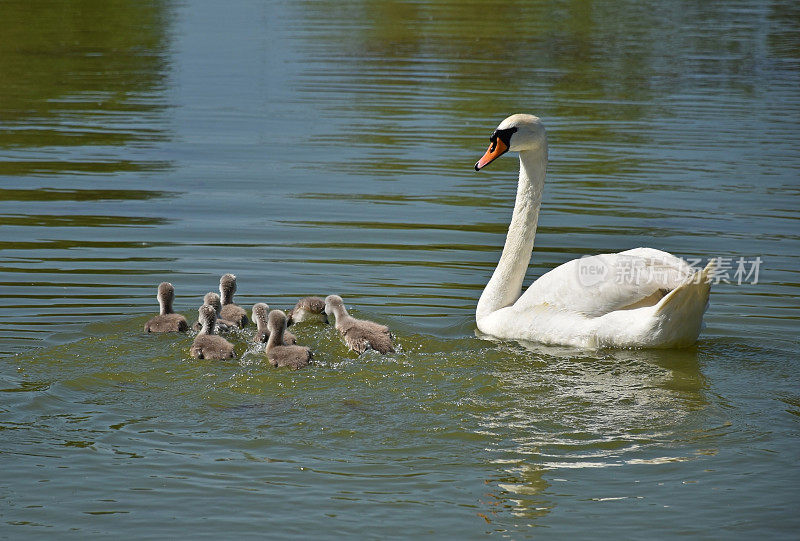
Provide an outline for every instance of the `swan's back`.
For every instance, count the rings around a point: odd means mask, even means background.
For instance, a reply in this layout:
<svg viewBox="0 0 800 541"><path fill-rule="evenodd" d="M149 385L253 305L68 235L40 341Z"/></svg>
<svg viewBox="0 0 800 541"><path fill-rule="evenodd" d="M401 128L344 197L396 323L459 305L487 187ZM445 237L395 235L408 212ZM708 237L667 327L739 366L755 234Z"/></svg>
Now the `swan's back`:
<svg viewBox="0 0 800 541"><path fill-rule="evenodd" d="M337 319L337 328L340 332L349 348L360 354L369 349L372 349L382 354L394 352L393 342L391 333L388 327L371 321L355 319L349 316L340 324Z"/></svg>
<svg viewBox="0 0 800 541"><path fill-rule="evenodd" d="M544 274L534 282L515 304L518 309L531 309L537 306L545 306L589 317L599 317L615 311L655 305L668 293L683 283L694 272L685 261L666 252L649 248L637 248L616 254L601 254L569 261Z"/></svg>
<svg viewBox="0 0 800 541"><path fill-rule="evenodd" d="M281 345L268 347L266 351L268 359L271 365L277 367L287 367L293 370L296 370L307 366L312 358L312 354L310 348L296 345Z"/></svg>
<svg viewBox="0 0 800 541"><path fill-rule="evenodd" d="M649 295L647 288L603 287L578 285L584 290L573 289L574 296L565 295L557 281L541 280L549 275L559 277L559 272L572 273L577 271L574 260L554 269L539 279L519 301L511 306L495 311L479 321L478 327L482 332L501 338L529 340L548 344L584 347L684 347L695 343L702 327L702 318L708 304L710 279L716 264L712 260L702 271L687 274L683 281L675 285L671 276L660 283L671 288L665 293L659 288ZM563 302L583 303L596 314L578 312ZM691 267L675 257L682 265L672 267L677 276ZM637 292L641 300L624 295ZM616 310L607 307L622 305ZM622 254L603 254L613 256Z"/></svg>
<svg viewBox="0 0 800 541"><path fill-rule="evenodd" d="M174 332L186 332L189 328L187 321L183 315L175 313L168 314L160 314L148 320L144 327L145 332L151 333Z"/></svg>
<svg viewBox="0 0 800 541"><path fill-rule="evenodd" d="M312 296L299 299L294 308L287 312L287 325L305 321L320 321L327 322L327 318L324 311L325 307L325 301L319 297Z"/></svg>
<svg viewBox="0 0 800 541"><path fill-rule="evenodd" d="M222 337L214 334L200 334L195 339L190 350L192 356L199 359L216 360L224 360L234 358L235 354L233 345Z"/></svg>

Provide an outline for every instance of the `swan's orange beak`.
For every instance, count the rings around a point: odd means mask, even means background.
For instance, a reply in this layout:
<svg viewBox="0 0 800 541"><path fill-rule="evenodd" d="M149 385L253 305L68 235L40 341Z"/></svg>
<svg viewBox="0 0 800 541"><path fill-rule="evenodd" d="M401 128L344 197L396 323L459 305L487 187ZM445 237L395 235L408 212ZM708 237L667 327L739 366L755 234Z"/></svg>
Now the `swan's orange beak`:
<svg viewBox="0 0 800 541"><path fill-rule="evenodd" d="M492 142L484 155L475 165L475 170L478 171L502 155L508 151L509 147L498 137Z"/></svg>

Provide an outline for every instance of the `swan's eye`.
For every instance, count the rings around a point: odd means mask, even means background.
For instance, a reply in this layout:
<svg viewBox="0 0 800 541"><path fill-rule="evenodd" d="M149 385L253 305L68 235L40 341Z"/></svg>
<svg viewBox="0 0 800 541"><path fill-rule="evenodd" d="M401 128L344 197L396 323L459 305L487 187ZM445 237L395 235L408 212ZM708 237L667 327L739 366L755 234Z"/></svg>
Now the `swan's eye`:
<svg viewBox="0 0 800 541"><path fill-rule="evenodd" d="M490 138L491 147L490 148L490 152L494 152L496 148L497 144L497 139L498 139L496 134L493 134Z"/></svg>
<svg viewBox="0 0 800 541"><path fill-rule="evenodd" d="M496 130L492 135L491 141L495 146L497 139L501 139L506 146L510 146L510 140L512 135L518 131L518 127L513 127L501 130Z"/></svg>

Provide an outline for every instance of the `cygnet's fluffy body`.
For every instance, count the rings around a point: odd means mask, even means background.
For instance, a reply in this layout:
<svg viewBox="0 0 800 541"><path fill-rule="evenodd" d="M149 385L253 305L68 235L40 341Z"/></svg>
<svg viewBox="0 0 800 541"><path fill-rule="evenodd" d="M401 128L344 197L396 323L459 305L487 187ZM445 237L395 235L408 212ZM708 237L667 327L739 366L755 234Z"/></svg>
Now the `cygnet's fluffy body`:
<svg viewBox="0 0 800 541"><path fill-rule="evenodd" d="M256 322L257 330L254 341L258 343L266 343L270 336L270 331L268 327L268 322L269 306L264 303L256 303L252 309L252 320ZM297 343L295 335L288 331L284 331L283 338L283 345L293 345Z"/></svg>
<svg viewBox="0 0 800 541"><path fill-rule="evenodd" d="M216 314L216 321L215 328L216 332L228 332L234 329L236 326L233 322L222 318L220 314L222 306L220 298L218 294L214 292L209 292L204 297L203 304L212 306L215 310ZM193 330L200 331L202 327L201 322L199 320L193 324Z"/></svg>
<svg viewBox="0 0 800 541"><path fill-rule="evenodd" d="M191 347L190 351L193 357L200 359L221 360L231 359L235 357L234 348L232 344L219 335L214 334L216 316L216 312L214 308L208 305L202 305L198 311L199 320L202 325L201 330L195 339Z"/></svg>
<svg viewBox="0 0 800 541"><path fill-rule="evenodd" d="M147 321L144 327L144 331L149 333L176 332L183 332L188 331L189 327L187 322L184 316L173 312L174 290L173 285L167 282L162 282L158 288L157 299L160 306L160 313Z"/></svg>
<svg viewBox="0 0 800 541"><path fill-rule="evenodd" d="M342 298L337 295L330 295L325 300L325 311L329 318L333 316L335 320L335 327L343 337L348 348L360 354L371 348L383 354L394 352L393 337L388 327L371 321L358 319L349 315L344 305Z"/></svg>
<svg viewBox="0 0 800 541"><path fill-rule="evenodd" d="M233 322L238 328L244 328L248 322L247 311L233 303L233 298L237 288L236 280L236 276L232 274L225 274L220 279L220 285L219 285L222 307L219 315L224 319Z"/></svg>
<svg viewBox="0 0 800 541"><path fill-rule="evenodd" d="M327 316L325 313L325 301L319 297L311 296L302 298L297 302L294 308L288 311L287 316L287 326L304 321L315 321L327 323Z"/></svg>
<svg viewBox="0 0 800 541"><path fill-rule="evenodd" d="M288 367L294 370L307 366L312 358L312 354L309 348L296 345L283 345L284 340L283 337L286 325L286 316L281 310L274 310L269 313L268 320L268 327L270 334L266 347L266 353L269 361L272 366L281 367Z"/></svg>

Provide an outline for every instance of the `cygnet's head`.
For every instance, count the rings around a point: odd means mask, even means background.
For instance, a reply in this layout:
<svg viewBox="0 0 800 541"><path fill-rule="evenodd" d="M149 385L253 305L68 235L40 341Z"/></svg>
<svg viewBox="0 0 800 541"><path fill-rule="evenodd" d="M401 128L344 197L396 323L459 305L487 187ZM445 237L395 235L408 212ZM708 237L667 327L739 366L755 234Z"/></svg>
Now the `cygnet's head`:
<svg viewBox="0 0 800 541"><path fill-rule="evenodd" d="M174 299L174 289L171 283L163 282L159 284L157 296L157 300L159 304L161 314L167 314L172 313L172 306Z"/></svg>
<svg viewBox="0 0 800 541"><path fill-rule="evenodd" d="M216 311L212 306L203 304L198 310L198 319L202 326L210 332L213 332L214 327L216 323Z"/></svg>
<svg viewBox="0 0 800 541"><path fill-rule="evenodd" d="M223 275L220 279L220 283L219 288L223 303L230 302L237 288L236 281L236 276L230 273Z"/></svg>
<svg viewBox="0 0 800 541"><path fill-rule="evenodd" d="M491 135L489 148L484 155L475 165L475 170L478 171L499 157L509 151L519 152L528 150L547 149L546 135L544 126L538 117L527 114L514 114L502 121Z"/></svg>
<svg viewBox="0 0 800 541"><path fill-rule="evenodd" d="M324 300L318 297L314 296L311 296L300 299L295 305L295 309L302 309L314 314L320 314L324 312Z"/></svg>
<svg viewBox="0 0 800 541"><path fill-rule="evenodd" d="M271 334L277 333L277 336L282 337L286 326L286 316L284 312L280 310L273 310L269 312L268 319L268 329Z"/></svg>
<svg viewBox="0 0 800 541"><path fill-rule="evenodd" d="M256 303L252 308L252 319L256 322L258 331L266 330L269 308L268 304L262 303Z"/></svg>
<svg viewBox="0 0 800 541"><path fill-rule="evenodd" d="M287 327L290 327L295 322L295 318L298 318L297 321L303 321L310 320L314 321L319 320L328 323L325 311L325 302L322 298L314 296L308 296L298 300L294 307L287 312Z"/></svg>
<svg viewBox="0 0 800 541"><path fill-rule="evenodd" d="M171 303L174 298L174 288L171 283L167 282L161 282L158 287L157 299L160 303L166 301Z"/></svg>
<svg viewBox="0 0 800 541"><path fill-rule="evenodd" d="M344 310L344 305L343 300L340 296L336 295L328 295L325 300L325 306L324 310L327 317L335 317L336 312L340 309Z"/></svg>
<svg viewBox="0 0 800 541"><path fill-rule="evenodd" d="M218 294L214 292L208 292L204 297L204 304L212 306L215 310L217 315L219 315L221 308L221 302L220 298Z"/></svg>

